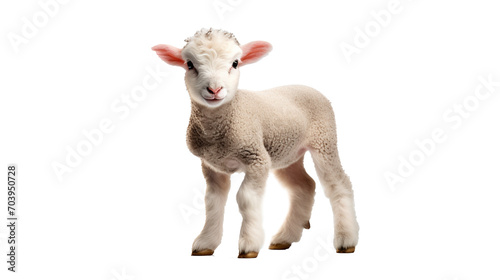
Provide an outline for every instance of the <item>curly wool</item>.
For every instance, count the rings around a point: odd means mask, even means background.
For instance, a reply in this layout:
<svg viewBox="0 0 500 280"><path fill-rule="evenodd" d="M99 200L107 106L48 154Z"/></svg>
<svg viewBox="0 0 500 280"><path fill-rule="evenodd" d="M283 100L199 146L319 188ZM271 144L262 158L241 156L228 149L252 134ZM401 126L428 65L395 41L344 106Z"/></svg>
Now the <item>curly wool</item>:
<svg viewBox="0 0 500 280"><path fill-rule="evenodd" d="M210 28L209 29L203 28L195 33L194 35L189 37L184 40L187 44L183 47L186 47L189 43L194 42L197 44L201 44L206 42L206 40L211 40L215 37L220 37L233 40L239 46L241 45L240 44L233 33L220 29L216 29Z"/></svg>

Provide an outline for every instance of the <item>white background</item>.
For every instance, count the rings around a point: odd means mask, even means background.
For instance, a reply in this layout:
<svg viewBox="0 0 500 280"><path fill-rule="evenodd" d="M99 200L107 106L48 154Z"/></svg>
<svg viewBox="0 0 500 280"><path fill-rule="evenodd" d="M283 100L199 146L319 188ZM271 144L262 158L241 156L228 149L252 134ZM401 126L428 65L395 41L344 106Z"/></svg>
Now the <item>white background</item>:
<svg viewBox="0 0 500 280"><path fill-rule="evenodd" d="M399 1L399 12L377 31L372 13L387 9L390 0L330 1L70 1L61 5L43 24L43 10L38 1L3 1L0 5L0 97L0 168L5 179L7 164L18 164L18 273L10 273L2 260L0 279L319 279L500 279L497 266L500 259L499 149L500 86L488 97L474 103L474 90L481 85L479 77L500 81L499 4L495 1ZM285 251L268 251L267 245L285 217L288 205L286 191L271 177L268 182L264 205L266 242L257 259L237 259L237 243L241 218L234 198L243 174L234 174L226 214L223 242L212 257L190 257L191 245L204 223L203 201L204 185L199 159L190 154L184 140L191 106L183 80L183 70L162 63L149 48L161 42L182 47L184 39L203 27L223 28L234 33L241 43L262 39L271 42L275 49L264 60L241 69L240 88L259 90L286 84L305 84L320 90L331 100L337 117L339 146L342 162L353 182L361 238L354 254L330 254L320 242L333 246L333 218L329 204L319 183L309 231L305 231L301 241ZM74 149L86 139L82 132L97 129L104 118L112 121L114 129L59 181L53 168L54 161L66 165L67 148ZM419 152L415 141L430 137L434 129L442 129L446 137L400 182L391 189L384 176L388 171L397 175L401 159ZM126 117L110 109L113 103L130 94L149 74L147 68L169 73ZM340 48L342 42L355 46L356 28L364 31L368 24L374 30L369 42L348 60ZM474 108L460 124L443 119L443 114L465 100ZM18 46L11 44L12 35L22 36L25 19L40 26ZM3 217L0 229L1 260L6 259L8 234ZM4 183L0 195L0 216L6 217L6 187ZM218 13L213 4L228 3L232 9ZM305 166L316 179L309 156Z"/></svg>

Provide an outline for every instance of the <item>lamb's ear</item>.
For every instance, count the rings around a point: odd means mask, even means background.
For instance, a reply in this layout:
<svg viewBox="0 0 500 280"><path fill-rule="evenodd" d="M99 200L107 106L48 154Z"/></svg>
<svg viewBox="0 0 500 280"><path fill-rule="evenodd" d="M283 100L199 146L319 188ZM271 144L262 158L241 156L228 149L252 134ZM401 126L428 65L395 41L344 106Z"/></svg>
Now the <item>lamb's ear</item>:
<svg viewBox="0 0 500 280"><path fill-rule="evenodd" d="M168 64L176 66L180 66L186 69L187 69L187 67L181 55L181 49L168 45L164 44L160 44L153 47L152 50L156 52L159 57Z"/></svg>
<svg viewBox="0 0 500 280"><path fill-rule="evenodd" d="M272 50L272 46L270 43L263 41L255 41L251 42L241 46L242 51L243 51L241 59L242 65L250 64L259 60L265 56Z"/></svg>

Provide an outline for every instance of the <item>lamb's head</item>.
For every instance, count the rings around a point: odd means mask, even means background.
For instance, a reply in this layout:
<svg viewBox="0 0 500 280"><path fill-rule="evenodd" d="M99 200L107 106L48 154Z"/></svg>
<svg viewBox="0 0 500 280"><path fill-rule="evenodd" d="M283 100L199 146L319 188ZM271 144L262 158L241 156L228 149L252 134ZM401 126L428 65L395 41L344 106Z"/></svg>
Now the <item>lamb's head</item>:
<svg viewBox="0 0 500 280"><path fill-rule="evenodd" d="M222 30L206 29L202 29L193 36L185 40L188 43L181 49L168 45L161 44L154 47L153 48L161 59L169 64L183 67L186 70L185 77L186 86L192 100L198 104L210 108L214 108L231 101L237 91L239 79L239 68L244 65L255 62L267 54L273 48L269 43L261 41L256 41L248 43L244 45L240 45L233 34Z"/></svg>

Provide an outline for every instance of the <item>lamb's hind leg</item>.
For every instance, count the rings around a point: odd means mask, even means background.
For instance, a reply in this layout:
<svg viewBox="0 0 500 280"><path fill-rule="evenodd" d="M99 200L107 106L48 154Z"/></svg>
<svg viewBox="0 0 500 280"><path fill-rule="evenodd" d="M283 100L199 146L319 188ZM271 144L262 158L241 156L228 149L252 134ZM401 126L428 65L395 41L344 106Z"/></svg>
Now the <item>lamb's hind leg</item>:
<svg viewBox="0 0 500 280"><path fill-rule="evenodd" d="M299 241L301 237L303 229L304 228L308 229L310 226L309 221L314 201L315 189L315 182L306 172L303 165L303 156L298 161L285 168L274 171L275 174L278 180L288 189L290 197L290 206L288 214L285 221L277 234L273 237L269 249L288 249L291 245L291 243Z"/></svg>
<svg viewBox="0 0 500 280"><path fill-rule="evenodd" d="M337 250L337 253L353 253L357 244L359 227L356 218L352 186L349 178L342 168L338 154L337 146L334 141L323 144L311 151L316 170L321 183L324 188L325 194L330 200L334 216L334 246Z"/></svg>
<svg viewBox="0 0 500 280"><path fill-rule="evenodd" d="M222 236L223 226L224 210L230 186L230 176L226 174L220 173L213 170L204 164L202 164L202 170L207 183L207 187L205 196L206 218L205 225L202 231L195 240L192 247L192 255L194 256L211 255L221 242Z"/></svg>

